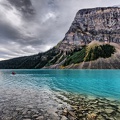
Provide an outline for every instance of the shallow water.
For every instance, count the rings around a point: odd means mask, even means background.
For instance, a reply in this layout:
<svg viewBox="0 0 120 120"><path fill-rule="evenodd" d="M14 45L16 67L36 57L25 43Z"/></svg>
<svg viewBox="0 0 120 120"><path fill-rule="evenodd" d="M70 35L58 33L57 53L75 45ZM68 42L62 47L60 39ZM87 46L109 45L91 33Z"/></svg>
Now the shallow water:
<svg viewBox="0 0 120 120"><path fill-rule="evenodd" d="M43 117L47 120L48 118L51 120L58 120L62 117L60 115L59 118L57 113L55 112L62 108L69 107L68 103L64 103L56 96L61 96L60 91L68 93L70 92L89 96L98 97L111 98L114 100L119 100L120 98L120 72L119 70L0 70L0 119L3 120L8 119L6 120L11 120L15 119L16 120L29 119L34 120L34 115L38 117ZM17 74L13 75L12 76L12 71L13 71Z"/></svg>
<svg viewBox="0 0 120 120"><path fill-rule="evenodd" d="M3 94L9 97L12 93L12 96L16 95L20 96L21 95L26 95L28 91L32 93L33 91L35 92L39 92L40 95L43 91L43 93L47 91L47 93L52 94L53 90L59 90L84 94L88 95L92 95L102 97L107 97L115 99L120 99L120 70L1 70L0 73L0 99L4 99L2 98L1 98ZM12 75L11 72L14 71L16 72L16 75Z"/></svg>

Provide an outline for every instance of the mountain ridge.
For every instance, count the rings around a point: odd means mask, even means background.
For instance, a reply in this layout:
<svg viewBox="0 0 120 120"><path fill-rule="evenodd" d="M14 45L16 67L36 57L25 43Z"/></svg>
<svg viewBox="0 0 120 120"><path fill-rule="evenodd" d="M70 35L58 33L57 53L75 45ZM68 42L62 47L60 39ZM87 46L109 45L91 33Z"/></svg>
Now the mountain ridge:
<svg viewBox="0 0 120 120"><path fill-rule="evenodd" d="M85 69L89 68L94 69L103 69L101 68L108 69L112 69L112 68L116 69L120 68L119 61L120 57L119 56L119 51L120 47L118 47L120 42L120 8L118 7L96 7L98 8L83 9L78 11L75 18L70 27L63 40L59 42L56 46L46 52L37 54L37 55L30 56L3 61L0 62L0 68L3 69L1 68L10 69L8 68L15 69L30 69L34 68L38 69L43 68L56 68L61 69L66 68ZM80 58L86 54L86 49L87 47L92 41L98 41L102 43L103 43L103 45L108 47L108 45L110 49L112 45L117 51L113 53L110 53L110 55L108 59L110 59L109 64L106 62L106 58L102 58L101 59L99 55L97 60L92 61L88 61L86 62L82 60L77 67L75 63L71 63L69 66L64 66L66 61L71 57L69 56L81 55L76 58ZM98 65L100 63L95 61L100 61L102 66ZM107 49L109 48L104 48Z"/></svg>

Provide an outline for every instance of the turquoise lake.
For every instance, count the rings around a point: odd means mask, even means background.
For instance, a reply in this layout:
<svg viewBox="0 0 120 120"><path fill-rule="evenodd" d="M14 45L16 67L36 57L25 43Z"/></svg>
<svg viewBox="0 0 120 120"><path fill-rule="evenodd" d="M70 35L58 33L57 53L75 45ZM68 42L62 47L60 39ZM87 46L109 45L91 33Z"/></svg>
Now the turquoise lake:
<svg viewBox="0 0 120 120"><path fill-rule="evenodd" d="M25 89L27 91L28 89L31 90L39 91L39 94L42 94L40 93L45 91L44 90L48 92L49 90L52 94L52 91L57 90L69 92L78 93L88 95L92 95L98 97L103 97L115 99L119 100L120 98L120 70L0 70L0 100L1 100L6 97L19 96L24 93L26 97L27 93L25 93ZM12 71L15 71L16 73L15 75L11 75ZM43 92L42 96L44 94Z"/></svg>

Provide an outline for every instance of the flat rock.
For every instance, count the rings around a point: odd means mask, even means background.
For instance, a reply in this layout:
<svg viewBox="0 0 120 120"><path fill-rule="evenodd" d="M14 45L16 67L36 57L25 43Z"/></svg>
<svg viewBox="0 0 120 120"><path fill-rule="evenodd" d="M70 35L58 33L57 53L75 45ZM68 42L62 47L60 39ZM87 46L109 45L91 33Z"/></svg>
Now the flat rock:
<svg viewBox="0 0 120 120"><path fill-rule="evenodd" d="M97 114L93 113L87 115L88 120L95 120L97 116Z"/></svg>
<svg viewBox="0 0 120 120"><path fill-rule="evenodd" d="M105 109L105 112L108 114L110 114L114 111L111 109Z"/></svg>
<svg viewBox="0 0 120 120"><path fill-rule="evenodd" d="M40 116L35 119L37 120L43 120L44 118L44 116Z"/></svg>
<svg viewBox="0 0 120 120"><path fill-rule="evenodd" d="M68 110L66 108L64 109L62 114L65 116L67 116L68 112Z"/></svg>
<svg viewBox="0 0 120 120"><path fill-rule="evenodd" d="M24 109L22 108L16 108L16 111L20 111Z"/></svg>
<svg viewBox="0 0 120 120"><path fill-rule="evenodd" d="M63 116L62 116L61 120L68 120L67 117Z"/></svg>
<svg viewBox="0 0 120 120"><path fill-rule="evenodd" d="M36 114L31 117L35 118L39 116L39 115Z"/></svg>
<svg viewBox="0 0 120 120"><path fill-rule="evenodd" d="M25 120L33 120L31 119L22 119Z"/></svg>
<svg viewBox="0 0 120 120"><path fill-rule="evenodd" d="M31 105L26 106L29 108L33 108L33 106Z"/></svg>

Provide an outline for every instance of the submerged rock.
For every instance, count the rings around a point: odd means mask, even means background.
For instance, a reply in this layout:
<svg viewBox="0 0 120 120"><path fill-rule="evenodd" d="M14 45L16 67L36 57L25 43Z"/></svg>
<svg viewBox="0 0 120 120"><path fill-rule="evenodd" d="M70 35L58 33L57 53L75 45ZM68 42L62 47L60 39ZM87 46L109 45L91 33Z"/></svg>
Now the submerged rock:
<svg viewBox="0 0 120 120"><path fill-rule="evenodd" d="M113 111L113 109L109 109L111 108L107 109L109 108L105 109L105 111L107 114L111 114Z"/></svg>
<svg viewBox="0 0 120 120"><path fill-rule="evenodd" d="M67 108L63 109L63 111L64 114L61 114L65 116L70 120L72 120L74 117L74 120L119 120L120 116L120 114L119 110L118 105L120 105L120 102L118 101L114 102L116 101L109 100L104 98L98 98L92 97L92 99L89 99L89 97L83 97L83 95L79 95L68 93L64 93L61 95L64 95L68 100L68 105L70 102L69 103L70 99L72 102L73 103L69 105L71 105L71 109L68 110ZM82 99L83 98L85 99ZM67 100L66 101L67 103Z"/></svg>
<svg viewBox="0 0 120 120"><path fill-rule="evenodd" d="M97 116L95 113L92 113L87 115L87 120L95 120Z"/></svg>
<svg viewBox="0 0 120 120"><path fill-rule="evenodd" d="M35 119L37 120L43 120L44 118L44 116L40 116Z"/></svg>

